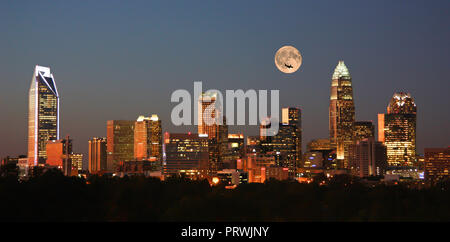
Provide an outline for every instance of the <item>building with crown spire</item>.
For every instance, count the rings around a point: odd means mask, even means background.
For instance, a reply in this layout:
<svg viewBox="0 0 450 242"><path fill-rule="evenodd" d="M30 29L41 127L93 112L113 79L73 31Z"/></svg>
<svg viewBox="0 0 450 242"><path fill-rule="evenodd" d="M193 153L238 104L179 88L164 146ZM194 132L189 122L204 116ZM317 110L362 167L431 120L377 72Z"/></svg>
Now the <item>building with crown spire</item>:
<svg viewBox="0 0 450 242"><path fill-rule="evenodd" d="M409 93L399 92L393 95L387 107L387 114L378 114L378 141L384 142L387 148L387 161L389 166L394 167L400 166L405 167L414 166L416 155L416 118L417 108L414 100Z"/></svg>
<svg viewBox="0 0 450 242"><path fill-rule="evenodd" d="M353 97L352 80L348 69L344 63L344 61L339 61L332 76L331 90L329 112L329 122L330 140L332 144L336 149L337 159L341 161L341 167L348 168L348 148L353 143L353 139L355 116L355 109Z"/></svg>
<svg viewBox="0 0 450 242"><path fill-rule="evenodd" d="M48 141L59 139L59 106L60 98L53 75L48 67L38 66L38 64L35 68L29 91L28 137L28 159L29 165L33 165L44 164L47 158L46 147Z"/></svg>

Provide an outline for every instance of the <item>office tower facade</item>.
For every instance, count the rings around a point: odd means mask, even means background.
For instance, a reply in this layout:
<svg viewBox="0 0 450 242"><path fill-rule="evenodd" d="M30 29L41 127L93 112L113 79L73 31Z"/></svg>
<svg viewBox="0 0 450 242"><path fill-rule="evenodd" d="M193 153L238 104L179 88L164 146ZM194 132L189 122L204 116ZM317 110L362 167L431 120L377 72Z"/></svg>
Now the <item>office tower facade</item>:
<svg viewBox="0 0 450 242"><path fill-rule="evenodd" d="M385 127L383 129L379 129L378 140L383 140L387 148L387 157L388 165L394 167L400 166L405 167L411 166L415 163L416 151L416 114L417 110L415 102L409 93L398 92L394 94L387 108L387 113L383 115L379 115L379 122L382 117L382 121L377 125Z"/></svg>
<svg viewBox="0 0 450 242"><path fill-rule="evenodd" d="M298 128L296 125L292 125L280 123L278 132L275 136L271 136L261 137L261 148L263 153L269 154L273 154L275 157L277 166L284 167L288 168L291 176L294 176L297 168L297 163L300 159L298 157L298 148L297 150L298 140L297 136L298 134Z"/></svg>
<svg viewBox="0 0 450 242"><path fill-rule="evenodd" d="M60 99L53 75L48 67L36 66L33 75L29 92L28 127L28 157L30 164L35 166L40 163L44 163L47 157L46 150L47 141L59 139L59 105Z"/></svg>
<svg viewBox="0 0 450 242"><path fill-rule="evenodd" d="M47 158L45 164L48 166L57 168L62 170L65 175L69 176L71 175L72 165L71 157L69 156L72 152L72 141L68 136L66 139L56 140L50 140L47 142L46 149Z"/></svg>
<svg viewBox="0 0 450 242"><path fill-rule="evenodd" d="M242 134L228 134L228 138L229 152L231 157L235 160L240 159L244 157L246 152L245 153L244 140L244 135Z"/></svg>
<svg viewBox="0 0 450 242"><path fill-rule="evenodd" d="M88 169L91 174L93 174L97 173L101 171L106 171L107 169L107 139L105 138L99 137L95 137L90 140L89 141L89 161Z"/></svg>
<svg viewBox="0 0 450 242"><path fill-rule="evenodd" d="M369 139L367 138L375 137L375 128L372 122L373 121L356 121L354 124L354 142L360 141L364 139Z"/></svg>
<svg viewBox="0 0 450 242"><path fill-rule="evenodd" d="M134 158L137 160L149 160L154 161L160 164L162 160L162 130L161 121L157 115L154 114L150 117L140 116L135 123L134 136Z"/></svg>
<svg viewBox="0 0 450 242"><path fill-rule="evenodd" d="M83 168L83 154L79 153L73 153L68 156L70 157L72 164L72 170L76 172L75 173L77 173L77 171L81 171ZM75 172L71 173L73 174Z"/></svg>
<svg viewBox="0 0 450 242"><path fill-rule="evenodd" d="M217 171L217 176L219 179L220 184L223 184L227 186L235 186L248 183L248 173L241 170L231 169L225 169L218 172Z"/></svg>
<svg viewBox="0 0 450 242"><path fill-rule="evenodd" d="M324 160L324 158L322 152L316 151L309 151L304 153L304 156L302 164L302 168L311 168L316 169L323 168Z"/></svg>
<svg viewBox="0 0 450 242"><path fill-rule="evenodd" d="M164 135L164 145L165 159L163 163L163 171L165 176L174 176L183 175L193 179L204 178L208 175L209 165L209 149L208 145L209 141L206 136L200 136L194 133L166 133Z"/></svg>
<svg viewBox="0 0 450 242"><path fill-rule="evenodd" d="M320 152L322 155L323 159L323 163L322 165L324 169L335 169L339 168L338 165L336 158L336 151L335 147L330 141L330 139L312 139L307 145L307 151L310 152Z"/></svg>
<svg viewBox="0 0 450 242"><path fill-rule="evenodd" d="M237 168L248 172L248 178L250 183L263 183L266 179L266 171L267 167L272 166L276 164L275 156L269 154L253 153L249 153L243 161L239 163Z"/></svg>
<svg viewBox="0 0 450 242"><path fill-rule="evenodd" d="M329 115L329 120L330 140L336 147L337 159L342 160L344 169L348 167L348 148L353 142L353 137L355 117L355 109L353 97L352 80L348 69L344 63L344 61L340 61L336 67L332 76Z"/></svg>
<svg viewBox="0 0 450 242"><path fill-rule="evenodd" d="M450 147L445 148L425 148L425 156L424 173L424 177L427 182L434 183L450 178Z"/></svg>
<svg viewBox="0 0 450 242"><path fill-rule="evenodd" d="M245 148L245 152L248 153L261 153L262 151L261 147L261 143L260 136L247 136L246 141Z"/></svg>
<svg viewBox="0 0 450 242"><path fill-rule="evenodd" d="M386 155L386 147L382 142L375 141L374 137L370 137L356 142L356 143L351 145L349 151L350 168L352 175L361 177L376 176L381 176L385 174L387 166Z"/></svg>
<svg viewBox="0 0 450 242"><path fill-rule="evenodd" d="M108 120L107 123L107 171L114 172L119 161L126 161L134 159L134 129L135 121L121 120Z"/></svg>
<svg viewBox="0 0 450 242"><path fill-rule="evenodd" d="M198 135L207 135L209 139L217 138L217 133L218 129L217 125L220 117L220 110L217 109L217 93L206 92L208 93L202 93L198 100Z"/></svg>
<svg viewBox="0 0 450 242"><path fill-rule="evenodd" d="M301 110L300 108L292 107L282 108L282 123L285 125L291 125L295 127L296 131L295 130L296 148L297 152L296 156L297 160L297 164L301 162L302 156L302 135L301 114Z"/></svg>

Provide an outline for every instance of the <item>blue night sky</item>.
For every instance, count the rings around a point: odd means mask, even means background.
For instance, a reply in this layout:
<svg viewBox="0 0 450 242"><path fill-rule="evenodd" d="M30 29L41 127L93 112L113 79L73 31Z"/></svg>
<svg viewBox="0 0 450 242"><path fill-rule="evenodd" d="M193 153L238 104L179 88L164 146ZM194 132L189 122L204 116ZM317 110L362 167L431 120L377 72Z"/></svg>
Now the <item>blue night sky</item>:
<svg viewBox="0 0 450 242"><path fill-rule="evenodd" d="M1 1L0 6L0 70L2 74L0 93L0 156L26 154L28 91L35 64L51 67L61 96L61 135L70 135L74 140L74 151L87 154L88 139L93 136L106 136L106 121L112 119L135 120L139 115L156 113L162 118L164 131L188 132L196 129L192 127L174 127L170 121L170 113L175 104L170 102L171 92L181 88L193 92L193 81L203 81L203 89L280 89L280 106L297 106L303 109L303 142L328 137L328 111L331 75L338 61L343 59L352 74L357 120L376 120L377 113L383 113L394 91L410 92L415 99L418 109L417 143L419 154L426 147L445 147L450 145L449 113L450 67L450 1L218 1L109 1ZM295 46L303 54L303 63L299 71L290 75L279 72L274 65L274 54L278 48L287 44ZM230 130L255 135L257 127L231 127Z"/></svg>

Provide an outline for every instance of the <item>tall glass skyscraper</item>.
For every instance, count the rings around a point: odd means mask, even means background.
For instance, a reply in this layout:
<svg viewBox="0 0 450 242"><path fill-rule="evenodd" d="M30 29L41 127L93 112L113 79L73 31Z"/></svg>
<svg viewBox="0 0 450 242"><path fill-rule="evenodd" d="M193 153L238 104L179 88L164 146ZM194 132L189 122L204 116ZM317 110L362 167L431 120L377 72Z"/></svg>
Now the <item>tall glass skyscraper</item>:
<svg viewBox="0 0 450 242"><path fill-rule="evenodd" d="M119 162L130 161L134 159L134 137L135 121L125 120L108 120L107 123L107 172L113 172L117 169Z"/></svg>
<svg viewBox="0 0 450 242"><path fill-rule="evenodd" d="M348 167L348 148L353 142L353 137L355 117L355 109L354 105L352 83L350 74L348 69L344 63L344 61L339 61L332 76L329 115L329 120L330 140L336 148L337 158L343 162L343 167Z"/></svg>
<svg viewBox="0 0 450 242"><path fill-rule="evenodd" d="M295 166L296 168L301 161L302 157L302 129L301 120L302 122L301 115L301 109L296 107L287 107L282 109L282 124L285 125L290 125L294 126L295 132L294 137L296 144L296 162Z"/></svg>
<svg viewBox="0 0 450 242"><path fill-rule="evenodd" d="M162 157L162 130L161 121L157 115L153 114L151 117L139 116L135 123L134 136L134 158L137 160L148 160L157 161L159 166L161 165Z"/></svg>
<svg viewBox="0 0 450 242"><path fill-rule="evenodd" d="M46 145L49 140L59 140L59 103L60 99L53 75L48 67L36 66L33 75L29 92L29 104L28 127L28 160L30 165L38 165L38 163L44 163L47 157L46 150Z"/></svg>
<svg viewBox="0 0 450 242"><path fill-rule="evenodd" d="M389 166L411 166L415 163L416 149L416 116L417 108L414 100L409 93L399 92L394 94L387 108L387 114L379 114L378 118L379 122L379 130L379 141L384 141L387 148L387 161Z"/></svg>

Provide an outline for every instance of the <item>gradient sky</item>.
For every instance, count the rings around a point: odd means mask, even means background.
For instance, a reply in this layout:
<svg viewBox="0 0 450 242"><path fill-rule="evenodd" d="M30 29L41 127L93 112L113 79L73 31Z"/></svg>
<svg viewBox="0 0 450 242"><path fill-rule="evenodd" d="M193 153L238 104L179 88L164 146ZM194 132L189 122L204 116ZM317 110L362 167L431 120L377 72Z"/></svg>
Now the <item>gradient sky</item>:
<svg viewBox="0 0 450 242"><path fill-rule="evenodd" d="M180 88L193 91L193 81L203 81L204 89L280 89L280 106L297 106L303 109L303 142L328 137L328 111L331 75L338 61L343 59L352 74L357 120L376 120L377 113L385 112L389 101L395 91L410 92L418 105L417 136L418 153L423 153L424 147L445 147L450 145L450 97L450 1L182 1L106 1L0 1L0 65L1 77L0 100L0 156L26 154L28 91L35 64L51 67L61 96L61 135L70 135L74 140L74 151L87 154L88 139L93 136L106 136L106 121L112 119L135 120L139 115L156 113L162 118L164 131L196 131L191 127L174 127L170 121L170 111L176 104L170 103L170 94ZM274 55L277 49L286 44L295 46L303 54L303 63L299 71L290 75L279 72L274 65ZM242 131L247 134L257 134L257 128L232 127L232 131Z"/></svg>

